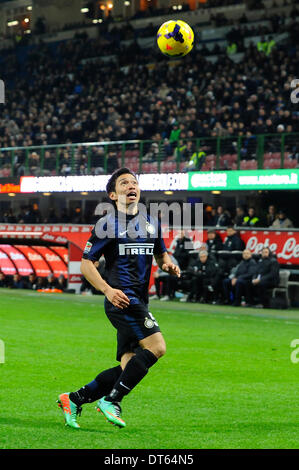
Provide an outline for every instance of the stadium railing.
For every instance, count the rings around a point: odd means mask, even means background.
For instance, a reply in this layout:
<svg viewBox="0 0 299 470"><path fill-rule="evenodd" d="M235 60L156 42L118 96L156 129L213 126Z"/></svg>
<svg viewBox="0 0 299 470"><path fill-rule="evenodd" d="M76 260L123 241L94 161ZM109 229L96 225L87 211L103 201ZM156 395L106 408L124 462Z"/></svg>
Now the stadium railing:
<svg viewBox="0 0 299 470"><path fill-rule="evenodd" d="M204 171L227 170L275 169L282 168L290 169L299 167L299 133L278 133L241 136L206 137L200 138L180 139L171 141L167 139L159 140L139 140L92 142L24 147L9 147L0 149L0 177L21 176L25 175L38 176L55 176L108 174L118 167L126 166L138 173L171 173L188 171L191 156L199 152L204 152L204 156L196 170Z"/></svg>

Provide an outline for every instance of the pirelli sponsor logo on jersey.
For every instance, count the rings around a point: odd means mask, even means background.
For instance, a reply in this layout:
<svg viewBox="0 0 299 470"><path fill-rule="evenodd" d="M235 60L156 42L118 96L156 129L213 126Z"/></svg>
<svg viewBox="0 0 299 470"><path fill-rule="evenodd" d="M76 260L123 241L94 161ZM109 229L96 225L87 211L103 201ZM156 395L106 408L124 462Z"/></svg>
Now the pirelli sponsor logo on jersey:
<svg viewBox="0 0 299 470"><path fill-rule="evenodd" d="M154 243L127 243L123 244L119 244L119 255L153 255L153 253Z"/></svg>

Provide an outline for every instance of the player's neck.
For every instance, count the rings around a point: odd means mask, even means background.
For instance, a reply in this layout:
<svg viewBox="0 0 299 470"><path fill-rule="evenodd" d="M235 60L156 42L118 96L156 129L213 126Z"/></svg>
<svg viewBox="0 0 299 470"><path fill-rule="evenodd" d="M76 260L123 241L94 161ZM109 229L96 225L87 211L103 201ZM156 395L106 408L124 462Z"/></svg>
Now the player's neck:
<svg viewBox="0 0 299 470"><path fill-rule="evenodd" d="M138 211L138 205L133 203L134 204L129 204L128 206L120 203L116 203L117 209L120 212L124 213L128 215L136 215Z"/></svg>

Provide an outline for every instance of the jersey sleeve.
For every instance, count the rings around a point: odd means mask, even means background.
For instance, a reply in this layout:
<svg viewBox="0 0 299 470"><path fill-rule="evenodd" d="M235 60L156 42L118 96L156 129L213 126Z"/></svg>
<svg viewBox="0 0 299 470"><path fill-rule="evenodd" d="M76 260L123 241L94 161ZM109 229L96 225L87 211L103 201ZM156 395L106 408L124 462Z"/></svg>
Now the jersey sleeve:
<svg viewBox="0 0 299 470"><path fill-rule="evenodd" d="M160 224L158 221L158 235L155 241L153 253L155 254L153 255L160 255L167 251L162 235L162 229Z"/></svg>
<svg viewBox="0 0 299 470"><path fill-rule="evenodd" d="M96 236L95 229L94 227L91 233L91 235L89 239L86 244L85 249L84 249L82 258L85 259L93 261L98 261L102 254L104 253L105 249L111 240L107 237L100 239Z"/></svg>

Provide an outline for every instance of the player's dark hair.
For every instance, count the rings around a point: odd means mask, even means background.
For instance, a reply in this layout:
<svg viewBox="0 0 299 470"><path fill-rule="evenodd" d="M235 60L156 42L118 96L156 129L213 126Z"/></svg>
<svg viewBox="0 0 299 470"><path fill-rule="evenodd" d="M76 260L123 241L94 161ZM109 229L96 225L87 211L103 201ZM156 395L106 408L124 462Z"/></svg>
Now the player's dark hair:
<svg viewBox="0 0 299 470"><path fill-rule="evenodd" d="M124 174L130 174L136 178L137 180L136 174L128 168L124 167L124 168L117 169L111 176L107 183L106 187L106 191L108 195L115 190L116 181L118 177Z"/></svg>

